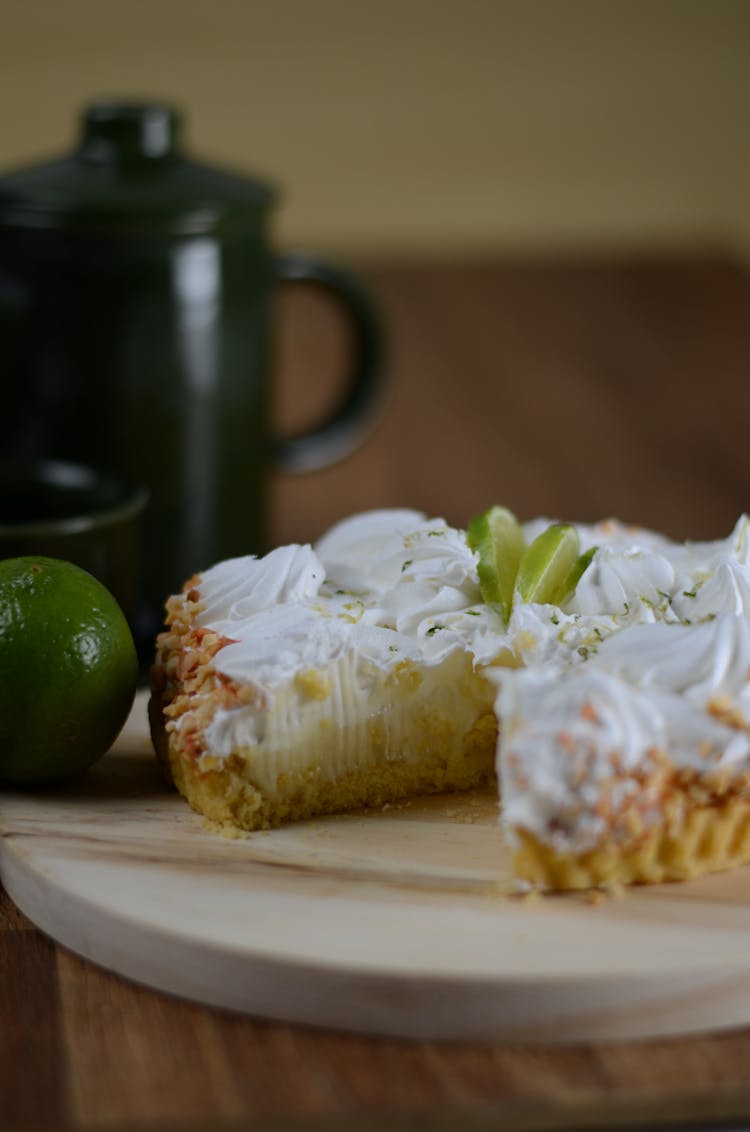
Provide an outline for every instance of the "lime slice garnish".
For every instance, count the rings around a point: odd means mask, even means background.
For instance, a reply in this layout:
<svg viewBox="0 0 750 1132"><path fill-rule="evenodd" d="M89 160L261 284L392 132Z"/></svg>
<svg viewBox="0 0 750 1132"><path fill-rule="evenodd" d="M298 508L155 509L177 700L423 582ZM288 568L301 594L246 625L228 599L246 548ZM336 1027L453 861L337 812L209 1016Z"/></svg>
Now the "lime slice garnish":
<svg viewBox="0 0 750 1132"><path fill-rule="evenodd" d="M516 576L526 545L523 532L515 516L506 508L496 505L471 520L467 529L468 546L479 554L478 573L483 600L496 608L506 622L510 618Z"/></svg>
<svg viewBox="0 0 750 1132"><path fill-rule="evenodd" d="M544 530L531 544L523 555L519 564L515 587L516 599L527 603L560 604L569 591L569 579L574 576L574 570L579 559L579 537L575 527L565 524L553 524Z"/></svg>
<svg viewBox="0 0 750 1132"><path fill-rule="evenodd" d="M594 545L576 559L564 584L562 593L557 604L563 605L571 595L572 596L583 574L590 564L598 548Z"/></svg>

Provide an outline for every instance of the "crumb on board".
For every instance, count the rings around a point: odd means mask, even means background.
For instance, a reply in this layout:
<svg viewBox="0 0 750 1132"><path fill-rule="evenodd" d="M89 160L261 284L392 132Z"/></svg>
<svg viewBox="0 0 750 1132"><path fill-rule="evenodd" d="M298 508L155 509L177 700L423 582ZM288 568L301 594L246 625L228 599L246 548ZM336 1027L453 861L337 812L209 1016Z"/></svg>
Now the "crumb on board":
<svg viewBox="0 0 750 1132"><path fill-rule="evenodd" d="M202 828L208 832L214 833L227 840L247 840L252 836L251 832L242 829L229 823L218 822L205 817L202 820Z"/></svg>

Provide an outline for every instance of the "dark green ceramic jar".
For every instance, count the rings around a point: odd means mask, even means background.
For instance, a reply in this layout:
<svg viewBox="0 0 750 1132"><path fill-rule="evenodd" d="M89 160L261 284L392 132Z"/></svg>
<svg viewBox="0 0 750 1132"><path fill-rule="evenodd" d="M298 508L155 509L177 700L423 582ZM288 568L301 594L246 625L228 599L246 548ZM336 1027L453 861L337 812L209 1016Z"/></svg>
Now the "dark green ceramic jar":
<svg viewBox="0 0 750 1132"><path fill-rule="evenodd" d="M167 105L95 104L84 113L80 143L71 155L0 178L0 343L4 421L0 457L5 464L40 459L72 459L146 485L151 496L143 520L143 599L135 632L145 641L161 621L163 599L193 573L223 558L265 550L266 483L272 469L302 470L322 466L347 453L360 439L379 393L383 337L368 296L350 275L306 253L277 255L269 243L268 219L276 195L269 186L192 161L180 150L180 115ZM314 433L277 442L270 421L274 296L280 281L305 281L324 288L344 307L353 331L352 371L343 401Z"/></svg>

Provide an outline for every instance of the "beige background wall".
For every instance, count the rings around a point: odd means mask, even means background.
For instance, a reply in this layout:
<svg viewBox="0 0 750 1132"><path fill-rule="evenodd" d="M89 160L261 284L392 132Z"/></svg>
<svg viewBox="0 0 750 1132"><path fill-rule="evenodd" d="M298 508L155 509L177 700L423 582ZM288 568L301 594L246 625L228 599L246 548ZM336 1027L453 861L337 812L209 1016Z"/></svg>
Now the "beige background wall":
<svg viewBox="0 0 750 1132"><path fill-rule="evenodd" d="M210 158L270 176L285 186L284 205L278 216L280 239L343 251L427 254L593 248L649 243L750 242L750 0L376 0L275 0L266 4L245 0L0 0L0 169L30 160L69 144L78 107L91 98L114 95L166 97L185 106L192 149Z"/></svg>

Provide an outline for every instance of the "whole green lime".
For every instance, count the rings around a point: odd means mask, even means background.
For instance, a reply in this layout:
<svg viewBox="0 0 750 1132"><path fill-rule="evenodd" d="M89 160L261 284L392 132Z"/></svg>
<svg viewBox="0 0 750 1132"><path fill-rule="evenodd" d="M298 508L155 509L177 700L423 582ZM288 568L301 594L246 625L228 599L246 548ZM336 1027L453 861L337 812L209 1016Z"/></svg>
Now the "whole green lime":
<svg viewBox="0 0 750 1132"><path fill-rule="evenodd" d="M132 705L137 684L138 666L134 643L127 621L113 595L91 575L69 562L40 556L0 560L0 780L20 785L60 783L81 773L106 752L123 726Z"/></svg>

